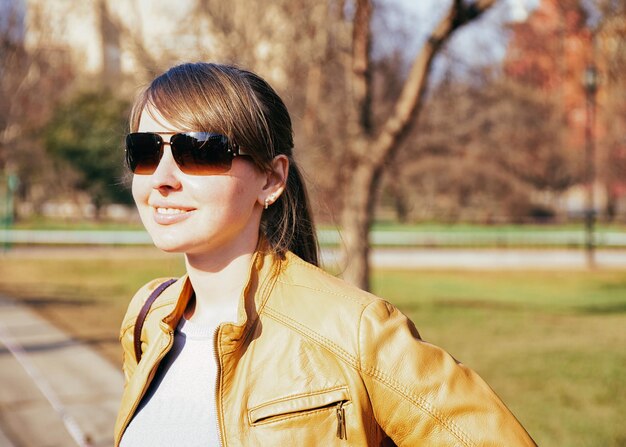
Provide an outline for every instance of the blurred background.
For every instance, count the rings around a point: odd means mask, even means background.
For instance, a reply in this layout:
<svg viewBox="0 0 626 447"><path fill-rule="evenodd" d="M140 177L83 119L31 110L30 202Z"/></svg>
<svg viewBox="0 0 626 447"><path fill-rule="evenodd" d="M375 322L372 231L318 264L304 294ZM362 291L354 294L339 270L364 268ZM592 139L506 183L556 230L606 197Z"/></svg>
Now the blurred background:
<svg viewBox="0 0 626 447"><path fill-rule="evenodd" d="M258 71L271 82L288 103L296 127L297 153L310 177L318 222L335 224L344 203L342 191L350 174L349 154L354 131L348 127L352 82L354 4L349 1L307 2L273 0L266 2L187 0L175 3L138 1L91 1L83 2L2 0L0 155L3 192L12 191L11 215L16 223L37 218L94 219L136 222L133 210L119 205L130 203L122 162L121 142L126 131L126 111L139 87L170 66L181 61L212 60L231 62ZM436 54L419 116L407 126L408 135L385 165L374 212L376 221L498 224L515 223L578 223L590 206L603 223L626 221L625 79L622 75L626 58L623 2L604 0L575 1L499 0L482 16L459 28ZM450 2L389 0L376 2L370 29L371 126L374 134L393 110L412 64L438 21L448 12ZM586 203L589 162L593 163L593 203ZM586 128L591 123L594 153L588 158ZM590 98L593 102L593 117L587 111Z"/></svg>
<svg viewBox="0 0 626 447"><path fill-rule="evenodd" d="M439 344L480 373L503 398L541 446L626 446L626 431L622 422L626 391L626 80L626 0L323 0L180 0L174 3L163 0L0 0L0 293L34 310L77 340L85 341L117 368L121 359L116 334L128 300L143 281L182 273L182 259L154 251L132 205L122 143L128 127L127 114L133 98L152 78L176 63L202 60L232 63L257 72L274 86L289 107L294 123L297 157L307 177L327 268L393 302L413 318L425 339ZM4 431L18 432L5 422Z"/></svg>

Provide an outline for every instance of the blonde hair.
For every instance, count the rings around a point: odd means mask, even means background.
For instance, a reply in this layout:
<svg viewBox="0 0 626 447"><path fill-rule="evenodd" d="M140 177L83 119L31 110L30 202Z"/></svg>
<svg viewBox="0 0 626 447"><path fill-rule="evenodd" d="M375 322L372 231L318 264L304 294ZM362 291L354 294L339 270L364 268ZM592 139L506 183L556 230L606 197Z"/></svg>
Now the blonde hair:
<svg viewBox="0 0 626 447"><path fill-rule="evenodd" d="M290 250L308 262L318 265L318 243L307 194L299 169L293 157L293 134L290 116L283 101L267 82L254 73L231 66L211 63L187 63L173 67L153 80L149 86L138 96L132 107L130 117L130 128L132 132L137 131L142 113L148 108L154 108L169 122L182 129L221 133L245 149L259 168L263 170L270 169L273 158L281 153L289 158L290 167L285 190L276 202L262 213L261 230L273 251L282 256Z"/></svg>

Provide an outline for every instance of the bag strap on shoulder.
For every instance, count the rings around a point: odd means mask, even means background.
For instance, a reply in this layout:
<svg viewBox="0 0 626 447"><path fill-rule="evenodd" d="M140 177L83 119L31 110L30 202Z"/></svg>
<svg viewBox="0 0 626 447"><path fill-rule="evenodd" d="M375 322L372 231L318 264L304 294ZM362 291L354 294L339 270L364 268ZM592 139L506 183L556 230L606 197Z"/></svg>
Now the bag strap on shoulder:
<svg viewBox="0 0 626 447"><path fill-rule="evenodd" d="M164 290L177 280L175 279L170 279L160 284L151 294L145 302L137 316L134 328L134 350L137 363L141 360L142 355L141 342L141 333L146 318L153 303Z"/></svg>

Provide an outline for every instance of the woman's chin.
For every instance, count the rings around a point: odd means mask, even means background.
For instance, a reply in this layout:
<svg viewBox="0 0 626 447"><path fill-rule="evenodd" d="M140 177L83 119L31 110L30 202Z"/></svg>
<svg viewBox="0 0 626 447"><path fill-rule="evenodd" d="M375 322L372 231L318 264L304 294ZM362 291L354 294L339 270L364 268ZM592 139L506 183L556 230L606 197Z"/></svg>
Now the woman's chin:
<svg viewBox="0 0 626 447"><path fill-rule="evenodd" d="M182 250L175 248L165 246L160 246L155 244L156 248L164 252L169 253L175 254L176 253L183 253L183 250Z"/></svg>
<svg viewBox="0 0 626 447"><path fill-rule="evenodd" d="M167 253L184 253L185 251L184 247L179 243L172 241L166 241L153 238L153 242L156 248Z"/></svg>

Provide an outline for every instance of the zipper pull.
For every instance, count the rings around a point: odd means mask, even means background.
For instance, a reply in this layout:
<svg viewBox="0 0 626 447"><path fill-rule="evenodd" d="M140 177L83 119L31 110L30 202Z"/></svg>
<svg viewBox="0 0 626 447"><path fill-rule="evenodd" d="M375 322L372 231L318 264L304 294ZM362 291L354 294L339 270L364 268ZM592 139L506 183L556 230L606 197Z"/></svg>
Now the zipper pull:
<svg viewBox="0 0 626 447"><path fill-rule="evenodd" d="M344 402L340 402L336 410L337 414L337 419L338 423L337 428L337 436L339 439L343 439L347 440L346 424L345 417L345 409L343 408Z"/></svg>

